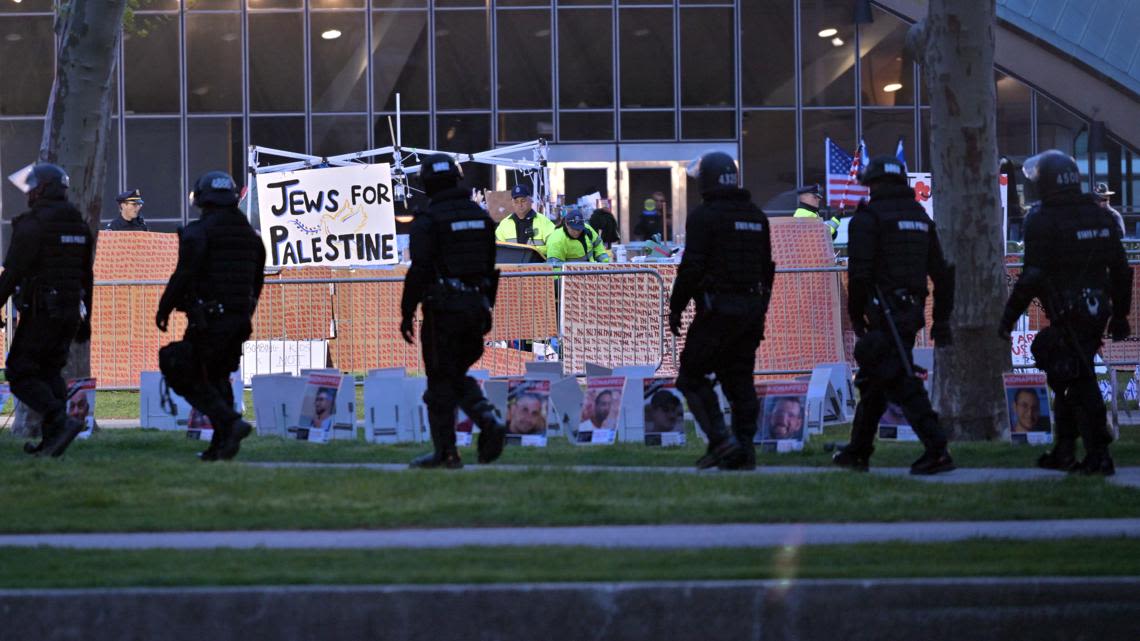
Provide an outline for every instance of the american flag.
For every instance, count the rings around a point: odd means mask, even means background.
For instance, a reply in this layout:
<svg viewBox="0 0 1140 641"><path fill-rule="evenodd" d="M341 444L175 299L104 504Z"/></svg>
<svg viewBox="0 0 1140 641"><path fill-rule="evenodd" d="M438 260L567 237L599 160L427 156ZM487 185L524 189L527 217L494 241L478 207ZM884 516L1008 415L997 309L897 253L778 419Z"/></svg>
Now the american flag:
<svg viewBox="0 0 1140 641"><path fill-rule="evenodd" d="M869 198L869 188L858 184L858 175L863 163L863 157L866 153L864 145L860 142L859 153L855 156L849 155L829 138L825 139L826 150L827 202L829 207L843 209L857 206L861 199Z"/></svg>

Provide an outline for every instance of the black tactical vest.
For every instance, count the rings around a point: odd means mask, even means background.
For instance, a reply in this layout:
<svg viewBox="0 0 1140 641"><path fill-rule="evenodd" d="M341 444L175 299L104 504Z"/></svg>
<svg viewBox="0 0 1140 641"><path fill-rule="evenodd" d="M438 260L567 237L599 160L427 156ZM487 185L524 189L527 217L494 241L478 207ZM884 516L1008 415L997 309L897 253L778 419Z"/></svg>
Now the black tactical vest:
<svg viewBox="0 0 1140 641"><path fill-rule="evenodd" d="M1077 298L1083 289L1093 289L1107 292L1110 285L1108 277L1108 259L1115 256L1120 243L1119 230L1112 216L1085 195L1064 194L1034 207L1026 217L1026 241L1037 246L1026 248L1039 258L1047 279L1060 297Z"/></svg>
<svg viewBox="0 0 1140 641"><path fill-rule="evenodd" d="M32 208L41 230L38 261L31 271L34 279L30 294L38 307L48 306L52 308L39 310L69 316L73 313L78 316L80 303L82 299L84 283L92 268L93 245L91 232L79 211L66 201L40 201Z"/></svg>
<svg viewBox="0 0 1140 641"><path fill-rule="evenodd" d="M725 291L749 291L770 280L771 262L770 228L768 219L762 211L747 199L747 193L740 190L735 190L727 197L705 201L697 211L703 210L704 218L713 226L712 241L715 249L712 253L708 272L710 289Z"/></svg>
<svg viewBox="0 0 1140 641"><path fill-rule="evenodd" d="M206 259L201 267L197 285L198 297L205 301L221 303L226 313L250 314L254 307L254 287L258 273L264 269L264 265L259 261L261 240L254 232L244 215L236 208L205 210L199 220L188 225L184 234L203 234L206 242Z"/></svg>
<svg viewBox="0 0 1140 641"><path fill-rule="evenodd" d="M873 194L872 201L865 206L865 212L877 219L877 236L878 250L874 259L875 281L886 293L902 289L915 296L924 297L927 293L927 278L928 258L933 224L921 206L914 199L913 190L902 185L883 194Z"/></svg>
<svg viewBox="0 0 1140 641"><path fill-rule="evenodd" d="M469 284L478 285L481 280L491 275L495 257L495 224L485 211L469 200L464 191L462 197L435 201L427 208L432 221L436 249L434 269L440 278L458 278Z"/></svg>

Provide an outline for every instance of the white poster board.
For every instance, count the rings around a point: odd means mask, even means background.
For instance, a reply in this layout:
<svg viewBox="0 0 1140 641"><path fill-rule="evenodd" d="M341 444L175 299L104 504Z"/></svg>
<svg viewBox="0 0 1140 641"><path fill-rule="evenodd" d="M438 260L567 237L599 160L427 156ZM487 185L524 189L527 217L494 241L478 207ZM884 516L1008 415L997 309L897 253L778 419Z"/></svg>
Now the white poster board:
<svg viewBox="0 0 1140 641"><path fill-rule="evenodd" d="M757 431L753 441L760 446L761 451L782 453L802 450L807 435L806 422L806 403L809 385L809 381L771 381L754 384L761 410L758 419Z"/></svg>
<svg viewBox="0 0 1140 641"><path fill-rule="evenodd" d="M929 217L934 221L934 209L931 173L908 172L908 182L915 192L915 200L922 206ZM1001 204L1003 220L1003 238L1007 237L1008 218L1007 203L1008 179L1003 173L999 178L999 196Z"/></svg>
<svg viewBox="0 0 1140 641"><path fill-rule="evenodd" d="M305 385L305 379L287 374L254 375L251 382L257 432L259 436L274 435L283 437L289 435L288 428L297 424Z"/></svg>
<svg viewBox="0 0 1140 641"><path fill-rule="evenodd" d="M172 390L164 391L165 384L163 375L157 371L142 371L140 375L140 427L163 430L175 430L189 428L192 406L186 400ZM235 402L234 410L244 414L243 389L240 372L232 373L230 378ZM260 426L257 433L261 433Z"/></svg>
<svg viewBox="0 0 1140 641"><path fill-rule="evenodd" d="M250 385L255 375L275 374L290 374L298 377L303 370L324 368L327 361L327 352L328 344L326 340L259 340L244 342L240 368L243 375L243 384Z"/></svg>
<svg viewBox="0 0 1140 641"><path fill-rule="evenodd" d="M399 263L389 165L382 163L258 174L256 179L261 236L266 247L266 267L304 266L343 267L386 265Z"/></svg>
<svg viewBox="0 0 1140 641"><path fill-rule="evenodd" d="M1046 373L1004 373L1003 380L1010 423L1009 431L1011 443L1033 445L1048 444L1052 442L1051 416Z"/></svg>
<svg viewBox="0 0 1140 641"><path fill-rule="evenodd" d="M586 391L572 441L577 444L612 444L616 442L619 416L621 412L621 401L625 379L619 376L587 378Z"/></svg>

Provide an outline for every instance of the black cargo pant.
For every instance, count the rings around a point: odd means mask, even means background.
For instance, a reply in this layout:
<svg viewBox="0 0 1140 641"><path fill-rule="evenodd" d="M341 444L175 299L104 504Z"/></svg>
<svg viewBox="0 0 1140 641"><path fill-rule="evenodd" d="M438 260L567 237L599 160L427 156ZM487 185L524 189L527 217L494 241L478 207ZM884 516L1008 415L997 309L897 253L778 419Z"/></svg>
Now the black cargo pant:
<svg viewBox="0 0 1140 641"><path fill-rule="evenodd" d="M730 406L732 414L732 431L741 442L751 442L757 430L759 410L753 379L756 351L763 337L765 309L763 299L758 296L737 313L725 313L708 309L699 309L686 335L676 382L677 388L683 393L698 424L713 446L728 437L724 428L723 415L709 374L714 374Z"/></svg>
<svg viewBox="0 0 1140 641"><path fill-rule="evenodd" d="M244 314L224 314L213 318L205 328L189 327L182 341L170 344L160 352L160 367L167 384L194 407L206 415L215 429L223 430L242 417L234 408L235 402L229 377L240 365L243 344L252 334L251 318Z"/></svg>
<svg viewBox="0 0 1140 641"><path fill-rule="evenodd" d="M489 404L475 379L467 375L469 368L477 362L484 352L484 336L490 324L490 313L484 308L472 309L461 312L435 312L425 305L421 339L427 386L423 399L427 406L433 441L438 446L454 446L454 424L456 406L460 407L474 420L490 409Z"/></svg>
<svg viewBox="0 0 1140 641"><path fill-rule="evenodd" d="M1078 378L1060 381L1057 372L1045 367L1048 384L1054 390L1055 433L1055 446L1061 453L1074 454L1076 437L1081 436L1087 452L1104 452L1113 439L1107 425L1106 405L1100 392L1094 369L1094 358L1100 347L1103 327L1098 329L1094 323L1077 328L1076 336L1085 368Z"/></svg>
<svg viewBox="0 0 1140 641"><path fill-rule="evenodd" d="M80 322L79 318L49 318L29 312L21 315L6 362L6 374L12 393L23 403L42 416L45 423L51 423L66 409L67 391L61 372L68 360L70 345L74 338Z"/></svg>
<svg viewBox="0 0 1140 641"><path fill-rule="evenodd" d="M901 357L890 329L884 320L875 323L867 334L858 340L855 351L859 369L854 382L861 393L853 421L850 443L846 449L855 455L870 456L879 422L890 401L899 406L927 451L941 451L947 447L947 439L921 380L916 376L908 376L903 365L903 357L913 366L913 344L919 328L924 324L924 305L916 303L899 309L895 314L900 341L905 352Z"/></svg>

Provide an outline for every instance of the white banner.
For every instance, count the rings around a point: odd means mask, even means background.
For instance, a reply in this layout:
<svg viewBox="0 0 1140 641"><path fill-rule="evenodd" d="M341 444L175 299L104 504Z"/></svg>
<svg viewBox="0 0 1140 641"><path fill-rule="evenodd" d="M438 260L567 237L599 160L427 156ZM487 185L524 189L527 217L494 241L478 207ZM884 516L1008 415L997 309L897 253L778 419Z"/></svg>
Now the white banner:
<svg viewBox="0 0 1140 641"><path fill-rule="evenodd" d="M329 267L345 267L399 263L389 165L385 164L361 165L261 174L257 175L257 198L262 239L266 246L267 267L314 265Z"/></svg>
<svg viewBox="0 0 1140 641"><path fill-rule="evenodd" d="M932 181L930 173L908 172L908 184L914 189L916 201L922 206L929 217L934 220ZM1008 181L1006 175L999 175L999 196L1001 203L1003 219L1003 230L1007 228L1008 221L1007 200Z"/></svg>

